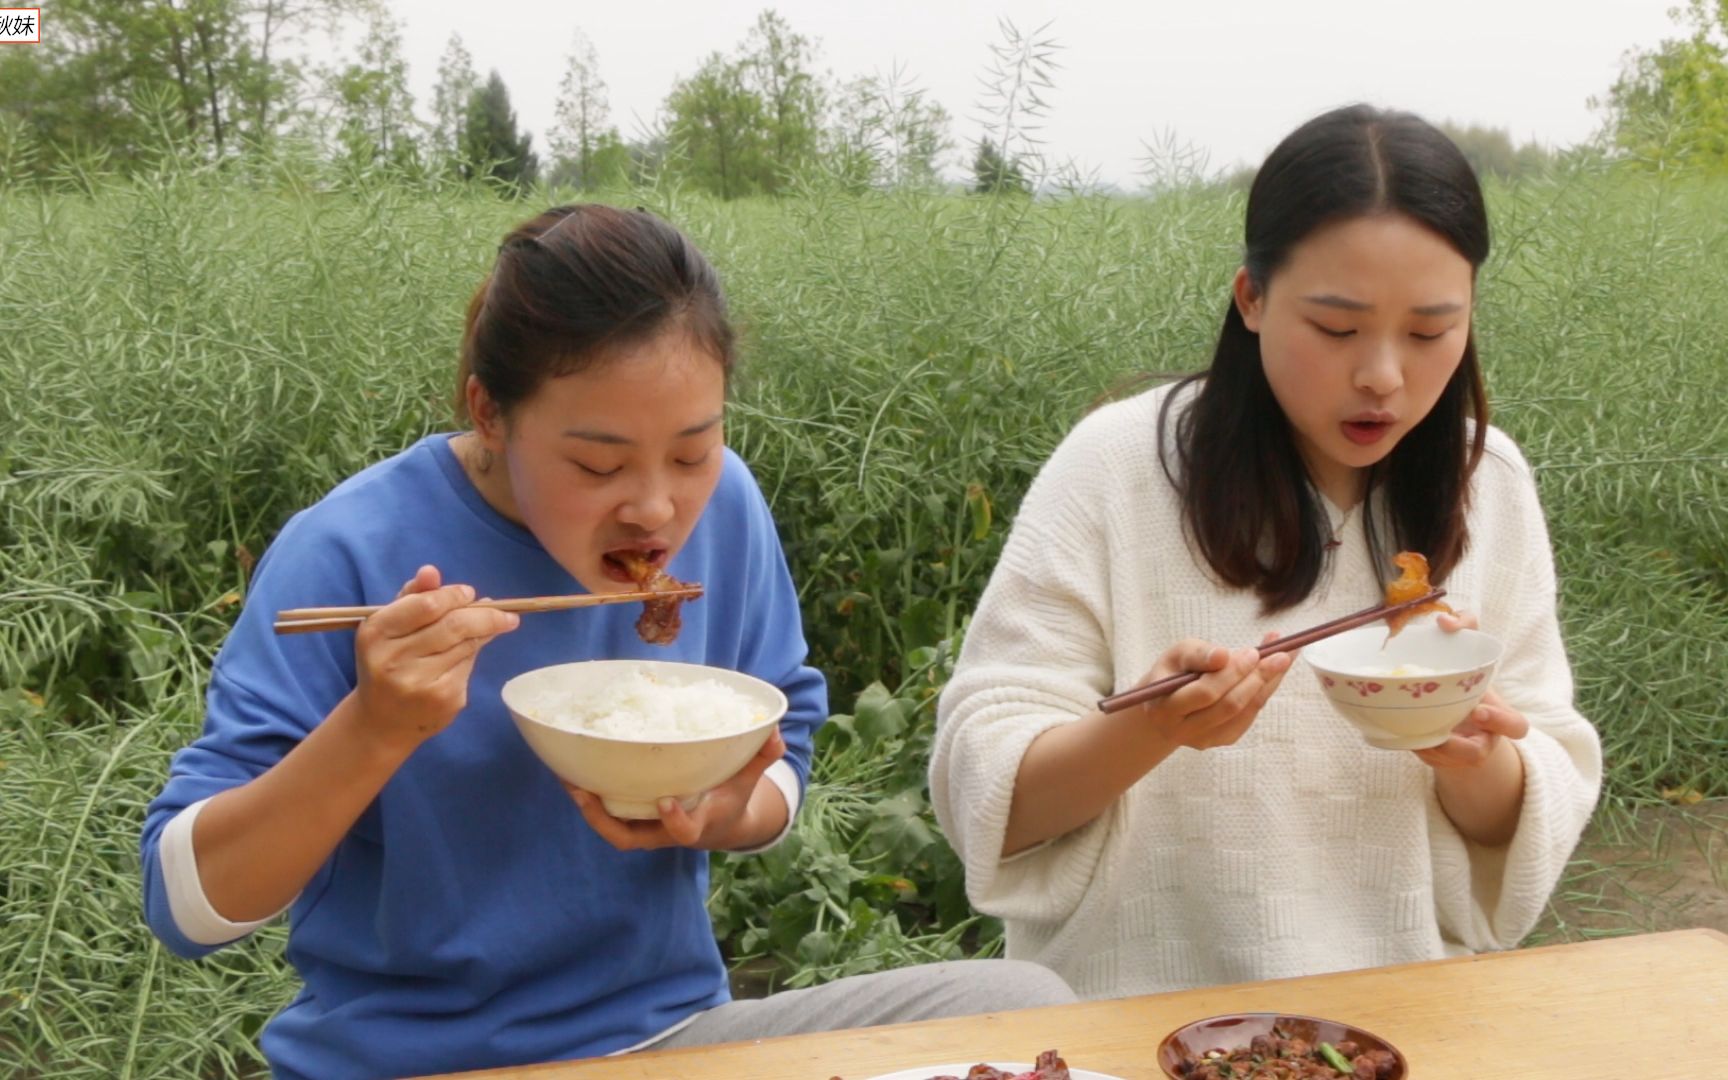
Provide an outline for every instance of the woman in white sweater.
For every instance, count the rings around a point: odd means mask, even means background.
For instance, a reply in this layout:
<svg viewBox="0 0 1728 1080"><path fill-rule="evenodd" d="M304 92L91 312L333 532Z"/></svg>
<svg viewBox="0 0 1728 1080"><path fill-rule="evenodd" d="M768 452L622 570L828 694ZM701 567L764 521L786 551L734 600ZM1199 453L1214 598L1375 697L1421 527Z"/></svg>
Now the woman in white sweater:
<svg viewBox="0 0 1728 1080"><path fill-rule="evenodd" d="M1096 410L1065 439L1028 491L940 704L930 780L937 816L964 861L972 904L1006 920L1008 953L1057 969L1084 997L1104 997L1398 963L1514 946L1534 927L1600 790L1600 742L1577 710L1557 621L1553 559L1531 471L1512 440L1491 426L1471 329L1476 272L1489 252L1488 224L1477 179L1453 143L1419 118L1357 106L1319 116L1294 132L1267 158L1248 196L1245 256L1209 371ZM1419 752L1372 749L1328 704L1311 674L1246 646L1376 603L1399 550L1423 551L1464 619L1440 618L1448 628L1478 623L1507 648L1490 694L1444 745ZM1208 674L1162 700L1106 716L1099 698L1184 669Z"/></svg>

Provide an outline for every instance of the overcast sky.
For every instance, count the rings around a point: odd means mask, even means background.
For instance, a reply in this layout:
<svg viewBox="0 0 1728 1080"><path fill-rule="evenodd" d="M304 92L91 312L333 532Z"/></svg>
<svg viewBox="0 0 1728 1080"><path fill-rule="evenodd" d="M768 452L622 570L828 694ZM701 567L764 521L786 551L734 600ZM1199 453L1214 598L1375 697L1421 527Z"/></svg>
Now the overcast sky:
<svg viewBox="0 0 1728 1080"><path fill-rule="evenodd" d="M1169 139L1205 151L1212 170L1259 162L1283 134L1317 111L1355 100L1410 109L1433 119L1504 127L1518 140L1564 146L1589 138L1602 120L1587 99L1607 92L1629 47L1649 47L1680 32L1666 12L1677 0L1004 0L988 3L939 0L780 0L772 5L796 31L818 41L820 67L843 79L900 67L951 113L957 143L976 138L979 82L1004 17L1026 33L1041 27L1063 47L1043 133L1050 157L1077 162L1107 182L1134 187L1145 142ZM560 0L387 0L401 23L417 109L428 114L438 60L452 32L459 31L482 77L496 67L509 87L518 115L542 153L573 31L579 29L592 41L609 91L613 120L626 138L654 117L675 79L690 74L710 51L734 52L764 6L753 0L613 0L591 4Z"/></svg>

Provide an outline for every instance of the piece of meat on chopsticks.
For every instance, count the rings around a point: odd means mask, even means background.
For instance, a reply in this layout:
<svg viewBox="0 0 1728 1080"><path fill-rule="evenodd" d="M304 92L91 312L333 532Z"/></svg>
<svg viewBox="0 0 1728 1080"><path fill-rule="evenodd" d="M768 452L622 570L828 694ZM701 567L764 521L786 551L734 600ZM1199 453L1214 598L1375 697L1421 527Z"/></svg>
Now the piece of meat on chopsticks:
<svg viewBox="0 0 1728 1080"><path fill-rule="evenodd" d="M1401 576L1387 583L1383 602L1389 606L1417 599L1434 590L1429 581L1429 564L1422 554L1415 552L1400 552L1394 556L1392 561L1401 571ZM1414 616L1429 612L1457 613L1440 599L1389 615L1387 621L1391 635L1396 635Z"/></svg>
<svg viewBox="0 0 1728 1080"><path fill-rule="evenodd" d="M638 634L644 642L657 645L668 645L675 641L681 629L680 604L694 597L676 596L677 597L651 599L644 602L644 609L636 624ZM614 556L634 582L642 589L654 592L677 591L701 587L674 579L639 553L622 551Z"/></svg>

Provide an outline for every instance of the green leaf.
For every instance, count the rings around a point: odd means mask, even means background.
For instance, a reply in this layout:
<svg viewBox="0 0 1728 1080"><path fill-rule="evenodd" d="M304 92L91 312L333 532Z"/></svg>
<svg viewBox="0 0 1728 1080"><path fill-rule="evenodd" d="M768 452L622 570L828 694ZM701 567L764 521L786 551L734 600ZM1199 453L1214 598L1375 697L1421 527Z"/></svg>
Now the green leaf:
<svg viewBox="0 0 1728 1080"><path fill-rule="evenodd" d="M839 752L839 748L850 744L858 738L852 716L829 716L829 720L816 730L813 739L813 760L819 761Z"/></svg>
<svg viewBox="0 0 1728 1080"><path fill-rule="evenodd" d="M917 648L934 646L942 640L946 631L947 611L946 604L929 597L921 597L905 607L899 619L904 647L909 651Z"/></svg>
<svg viewBox="0 0 1728 1080"><path fill-rule="evenodd" d="M920 814L928 807L919 793L903 792L878 804L867 833L867 842L872 852L886 857L891 865L909 865L917 862L923 852L936 842L936 835Z"/></svg>
<svg viewBox="0 0 1728 1080"><path fill-rule="evenodd" d="M854 715L857 734L865 744L877 743L900 735L906 728L906 712L902 703L894 698L882 683L875 681L860 694Z"/></svg>
<svg viewBox="0 0 1728 1080"><path fill-rule="evenodd" d="M788 898L773 906L769 914L767 933L773 948L779 951L794 952L813 919L814 907L801 893Z"/></svg>
<svg viewBox="0 0 1728 1080"><path fill-rule="evenodd" d="M824 966L831 961L836 951L836 944L834 936L831 932L814 930L801 937L796 950L799 961L808 966Z"/></svg>

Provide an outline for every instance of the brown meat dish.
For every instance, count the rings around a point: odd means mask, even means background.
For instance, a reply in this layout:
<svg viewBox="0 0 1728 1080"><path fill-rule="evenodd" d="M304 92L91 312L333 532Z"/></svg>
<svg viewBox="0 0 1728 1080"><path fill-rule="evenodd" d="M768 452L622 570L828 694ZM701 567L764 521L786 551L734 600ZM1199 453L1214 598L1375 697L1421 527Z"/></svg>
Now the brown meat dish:
<svg viewBox="0 0 1728 1080"><path fill-rule="evenodd" d="M933 1076L929 1080L1071 1080L1069 1068L1056 1050L1052 1049L1039 1053L1033 1070L1015 1073L1004 1071L985 1064L974 1065L961 1077L946 1075ZM839 1076L832 1080L843 1080Z"/></svg>
<svg viewBox="0 0 1728 1080"><path fill-rule="evenodd" d="M680 596L663 599L651 599L644 602L644 610L636 625L636 629L643 642L658 645L668 645L675 641L681 629L680 605L689 597ZM641 589L654 592L676 591L699 587L675 579L637 553L621 553L614 556Z"/></svg>
<svg viewBox="0 0 1728 1080"><path fill-rule="evenodd" d="M1400 577L1388 583L1385 590L1384 603L1389 606L1416 599L1432 591L1433 587L1429 581L1429 564L1422 554L1414 552L1401 552L1393 557L1393 562L1402 572ZM1442 601L1436 600L1388 616L1387 620L1391 633L1395 635L1416 615L1434 611L1456 614L1454 610Z"/></svg>
<svg viewBox="0 0 1728 1080"><path fill-rule="evenodd" d="M1363 1050L1349 1040L1316 1046L1299 1037L1288 1037L1276 1026L1270 1035L1256 1035L1249 1045L1228 1051L1213 1050L1198 1058L1184 1059L1176 1069L1187 1080L1340 1080L1343 1076L1355 1080L1383 1080L1396 1074L1397 1060L1389 1051L1379 1049ZM1348 1065L1350 1072L1337 1068L1337 1064Z"/></svg>

